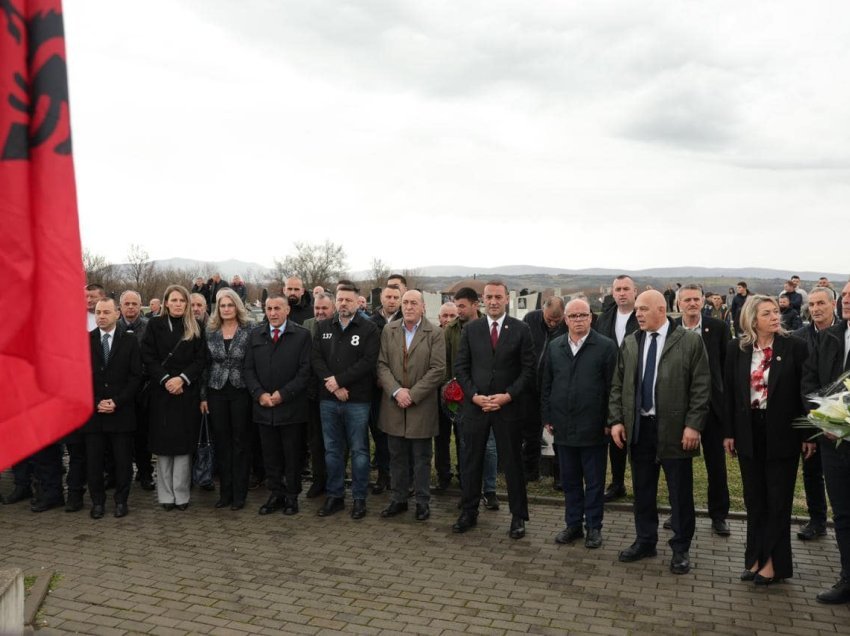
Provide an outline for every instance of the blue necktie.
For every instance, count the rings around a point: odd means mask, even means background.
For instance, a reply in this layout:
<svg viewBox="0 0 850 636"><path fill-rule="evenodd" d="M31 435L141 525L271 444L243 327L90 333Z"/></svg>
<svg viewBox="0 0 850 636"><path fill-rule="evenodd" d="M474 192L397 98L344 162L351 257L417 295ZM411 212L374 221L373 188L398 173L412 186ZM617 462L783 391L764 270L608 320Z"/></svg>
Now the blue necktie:
<svg viewBox="0 0 850 636"><path fill-rule="evenodd" d="M102 338L102 345L104 361L106 363L108 362L110 350L109 340L110 336L109 334L104 334Z"/></svg>
<svg viewBox="0 0 850 636"><path fill-rule="evenodd" d="M649 347L646 358L646 363L641 388L641 407L643 411L648 411L653 408L654 400L654 392L653 392L656 369L657 347L657 339L658 333L655 332L650 334L652 338Z"/></svg>

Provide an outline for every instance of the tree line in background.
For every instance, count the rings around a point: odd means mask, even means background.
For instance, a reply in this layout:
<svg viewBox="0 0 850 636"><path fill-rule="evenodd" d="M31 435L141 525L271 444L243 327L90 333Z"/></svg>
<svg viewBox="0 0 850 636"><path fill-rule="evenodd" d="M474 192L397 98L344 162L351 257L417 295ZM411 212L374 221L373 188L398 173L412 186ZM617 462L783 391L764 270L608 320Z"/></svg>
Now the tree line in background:
<svg viewBox="0 0 850 636"><path fill-rule="evenodd" d="M211 263L204 264L195 269L164 266L153 261L145 248L137 244L131 244L128 250L125 263L113 264L105 256L98 254L87 248L83 250L83 262L87 283L97 283L103 285L108 294L117 294L126 289L132 289L139 292L146 304L151 298L160 297L168 284L179 283L191 288L195 277L202 276L206 282L217 270L216 265ZM346 256L343 246L329 241L321 243L295 242L294 252L281 260L275 259L273 268L269 271L258 271L251 269L239 273L247 287L249 300L261 298L263 288L279 292L288 277L297 276L302 280L307 291L319 285L329 289L340 279L351 278L347 272ZM382 287L393 270L379 258L374 258L367 278L356 281L365 293L370 289ZM399 272L406 276L409 286L418 287L422 277L414 270L406 269Z"/></svg>

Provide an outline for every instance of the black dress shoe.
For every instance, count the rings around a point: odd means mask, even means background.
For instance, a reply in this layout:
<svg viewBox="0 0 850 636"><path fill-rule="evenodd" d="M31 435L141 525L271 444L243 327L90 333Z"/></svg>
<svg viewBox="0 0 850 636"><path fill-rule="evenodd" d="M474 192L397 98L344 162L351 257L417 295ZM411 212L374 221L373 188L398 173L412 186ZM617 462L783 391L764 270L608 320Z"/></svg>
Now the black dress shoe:
<svg viewBox="0 0 850 636"><path fill-rule="evenodd" d="M261 506L259 510L259 515L267 515L282 509L285 503L285 499L274 495L269 497L266 503Z"/></svg>
<svg viewBox="0 0 850 636"><path fill-rule="evenodd" d="M526 532L525 524L525 520L518 516L514 515L511 522L509 533L510 538L515 539L520 539L524 537Z"/></svg>
<svg viewBox="0 0 850 636"><path fill-rule="evenodd" d="M212 482L207 482L199 485L202 490L210 492L215 491L215 484Z"/></svg>
<svg viewBox="0 0 850 636"><path fill-rule="evenodd" d="M403 502L391 501L385 509L381 511L380 516L386 518L393 517L404 512L408 512L408 502Z"/></svg>
<svg viewBox="0 0 850 636"><path fill-rule="evenodd" d="M91 509L90 513L91 519L102 519L105 513L105 508L103 504L94 504Z"/></svg>
<svg viewBox="0 0 850 636"><path fill-rule="evenodd" d="M64 506L64 499L50 500L42 500L40 499L33 502L30 507L31 511L37 513L48 511L48 510Z"/></svg>
<svg viewBox="0 0 850 636"><path fill-rule="evenodd" d="M656 556L657 552L655 546L645 544L633 543L632 545L619 553L618 558L620 562L633 562L646 558Z"/></svg>
<svg viewBox="0 0 850 636"><path fill-rule="evenodd" d="M358 520L364 518L366 515L367 510L366 505L366 499L354 499L352 509L350 514L353 519Z"/></svg>
<svg viewBox="0 0 850 636"><path fill-rule="evenodd" d="M5 498L4 504L14 504L23 501L33 499L33 493L31 489L16 486L12 493Z"/></svg>
<svg viewBox="0 0 850 636"><path fill-rule="evenodd" d="M712 531L717 535L722 537L726 537L730 536L731 532L728 522L724 519L713 519L711 525Z"/></svg>
<svg viewBox="0 0 850 636"><path fill-rule="evenodd" d="M744 569L740 576L740 580L746 582L753 581L757 573L748 569Z"/></svg>
<svg viewBox="0 0 850 636"><path fill-rule="evenodd" d="M584 532L581 526L574 526L570 527L567 527L562 530L556 535L555 540L556 543L564 545L573 543L577 539L584 537Z"/></svg>
<svg viewBox="0 0 850 636"><path fill-rule="evenodd" d="M378 477L372 487L371 492L372 494L377 495L383 493L385 490L390 488L390 480L388 475L384 473L379 473Z"/></svg>
<svg viewBox="0 0 850 636"><path fill-rule="evenodd" d="M483 499L485 508L489 510L496 511L500 509L499 501L497 497L495 492L489 492L483 494Z"/></svg>
<svg viewBox="0 0 850 636"><path fill-rule="evenodd" d="M126 503L115 503L114 518L122 518L128 515L128 508Z"/></svg>
<svg viewBox="0 0 850 636"><path fill-rule="evenodd" d="M415 517L416 521L425 521L429 519L430 515L430 508L429 504L416 504Z"/></svg>
<svg viewBox="0 0 850 636"><path fill-rule="evenodd" d="M145 491L152 491L155 489L155 485L151 477L146 476L139 479L140 487Z"/></svg>
<svg viewBox="0 0 850 636"><path fill-rule="evenodd" d="M243 500L239 500L237 501L233 501L230 506L231 511L237 511L243 509L245 506L245 501Z"/></svg>
<svg viewBox="0 0 850 636"><path fill-rule="evenodd" d="M332 515L340 511L344 510L345 506L344 499L341 497L327 497L323 505L318 512L318 516L325 517Z"/></svg>
<svg viewBox="0 0 850 636"><path fill-rule="evenodd" d="M286 497L283 509L283 514L287 516L291 516L296 514L299 512L299 508L298 504L297 497Z"/></svg>
<svg viewBox="0 0 850 636"><path fill-rule="evenodd" d="M232 499L222 497L215 503L214 508L218 509L224 508L232 505Z"/></svg>
<svg viewBox="0 0 850 636"><path fill-rule="evenodd" d="M626 492L625 485L621 482L612 482L606 489L604 495L604 502L611 502L626 496Z"/></svg>
<svg viewBox="0 0 850 636"><path fill-rule="evenodd" d="M436 492L444 492L451 486L451 482L452 476L451 475L438 478L437 485L432 489Z"/></svg>
<svg viewBox="0 0 850 636"><path fill-rule="evenodd" d="M314 480L307 492L306 495L307 498L315 498L324 494L325 490L325 480Z"/></svg>
<svg viewBox="0 0 850 636"><path fill-rule="evenodd" d="M664 529L668 530L672 529L672 515L668 515L665 519L662 524Z"/></svg>
<svg viewBox="0 0 850 636"><path fill-rule="evenodd" d="M561 481L553 481L553 485L552 486L555 491L563 492L563 488L560 482Z"/></svg>
<svg viewBox="0 0 850 636"><path fill-rule="evenodd" d="M453 533L463 533L477 525L477 515L463 511L458 519L452 527Z"/></svg>
<svg viewBox="0 0 850 636"><path fill-rule="evenodd" d="M769 585L781 582L781 579L777 578L776 576L766 577L760 574L756 573L754 577L753 582L756 586L769 586Z"/></svg>
<svg viewBox="0 0 850 636"><path fill-rule="evenodd" d="M690 570L690 563L688 551L674 551L670 563L670 571L674 574L687 574Z"/></svg>
<svg viewBox="0 0 850 636"><path fill-rule="evenodd" d="M829 590L819 593L816 598L818 602L826 604L841 604L850 602L850 579L846 578L842 578Z"/></svg>
<svg viewBox="0 0 850 636"><path fill-rule="evenodd" d="M174 510L176 504L172 503L165 503L161 505L165 511L170 511Z"/></svg>
<svg viewBox="0 0 850 636"><path fill-rule="evenodd" d="M83 499L82 495L69 495L65 507L65 511L70 513L77 512L83 509L84 505Z"/></svg>
<svg viewBox="0 0 850 636"><path fill-rule="evenodd" d="M586 538L585 543L585 547L589 549L596 549L602 546L602 539L601 530L597 528L592 529L588 529Z"/></svg>
<svg viewBox="0 0 850 636"><path fill-rule="evenodd" d="M797 534L798 539L806 541L809 540L814 540L820 537L826 536L827 532L825 525L817 524L810 521L799 530Z"/></svg>
<svg viewBox="0 0 850 636"><path fill-rule="evenodd" d="M185 511L189 508L189 503L187 502L188 503L179 504L175 504L175 508L180 511Z"/></svg>

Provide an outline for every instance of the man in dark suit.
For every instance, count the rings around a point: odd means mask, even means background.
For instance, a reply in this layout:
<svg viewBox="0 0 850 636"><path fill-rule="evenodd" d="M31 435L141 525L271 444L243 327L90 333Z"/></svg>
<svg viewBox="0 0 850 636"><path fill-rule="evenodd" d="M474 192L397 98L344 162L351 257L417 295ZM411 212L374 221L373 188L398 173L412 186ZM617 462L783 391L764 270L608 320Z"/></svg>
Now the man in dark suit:
<svg viewBox="0 0 850 636"><path fill-rule="evenodd" d="M634 311L637 289L633 280L628 275L618 275L612 283L612 295L614 302L603 311L598 320L595 329L603 335L615 341L618 347L622 345L625 337L638 329L638 323ZM609 444L609 450L611 481L606 489L604 497L606 502L614 501L627 495L624 481L627 453L625 449L619 448L612 439Z"/></svg>
<svg viewBox="0 0 850 636"><path fill-rule="evenodd" d="M836 538L841 560L841 572L839 580L832 588L817 595L818 602L830 604L840 604L850 602L850 490L847 486L850 482L850 444L844 443L839 446L831 435L826 434L818 439L827 493L832 507ZM802 392L804 397L820 391L850 370L850 281L841 290L842 321L822 332L817 345L805 362L802 385Z"/></svg>
<svg viewBox="0 0 850 636"><path fill-rule="evenodd" d="M139 343L133 335L116 328L119 317L118 309L113 299L107 298L97 302L95 313L97 326L90 334L95 412L83 428L86 452L87 477L92 506L90 514L93 519L103 518L105 510L104 460L107 438L114 458L115 504L114 517L119 518L128 514L127 504L132 478L133 435L136 425L136 396L142 379L142 367Z"/></svg>
<svg viewBox="0 0 850 636"><path fill-rule="evenodd" d="M519 539L525 535L525 523L528 519L527 496L521 458L524 395L533 389L535 378L535 360L531 332L526 324L506 314L509 301L507 286L501 280L485 284L484 299L487 316L469 323L462 331L460 346L455 364L455 375L465 394L463 433L465 445L463 473L463 510L452 531L462 533L476 525L482 481L483 460L488 437L492 428L496 440L498 456L502 459L507 484L509 504L512 515L510 538Z"/></svg>
<svg viewBox="0 0 850 636"><path fill-rule="evenodd" d="M565 334L567 330L564 320L564 300L558 296L551 296L544 304L542 309L529 312L523 318L523 322L528 325L531 331L536 361L536 381L533 390L527 393L527 415L523 432L523 465L526 481L538 481L540 477L540 459L542 427L543 423L540 414L540 390L544 356L552 340Z"/></svg>
<svg viewBox="0 0 850 636"><path fill-rule="evenodd" d="M253 420L259 427L267 484L271 494L268 500L259 510L259 514L265 515L281 509L285 515L293 515L299 512L297 498L301 491L301 478L303 445L302 436L308 420L307 390L310 379L311 336L308 330L287 319L291 306L281 294L270 294L266 300L265 311L267 321L251 332L243 364L243 375L246 386L253 399Z"/></svg>
<svg viewBox="0 0 850 636"><path fill-rule="evenodd" d="M702 449L707 472L708 490L708 510L712 523L712 531L720 536L726 537L730 535L730 529L726 520L730 507L725 455L723 445L723 372L728 342L731 338L729 330L722 321L703 315L705 300L702 289L699 285L692 283L680 287L677 293L678 308L682 315L673 322L678 325L701 336L707 352L711 379L711 398L709 412L702 435Z"/></svg>

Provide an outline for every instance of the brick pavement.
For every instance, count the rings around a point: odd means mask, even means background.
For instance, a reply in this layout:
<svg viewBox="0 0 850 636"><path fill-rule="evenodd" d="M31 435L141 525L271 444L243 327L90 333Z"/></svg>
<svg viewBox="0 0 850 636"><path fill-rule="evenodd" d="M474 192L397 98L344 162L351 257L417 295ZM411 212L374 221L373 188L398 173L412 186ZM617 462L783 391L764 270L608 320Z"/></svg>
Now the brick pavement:
<svg viewBox="0 0 850 636"><path fill-rule="evenodd" d="M378 516L388 497L370 497L368 518L356 523L343 513L324 520L314 515L320 502L304 500L298 517L255 514L266 493L253 491L244 511L214 510L215 493L195 492L188 512L161 510L150 494L136 489L131 496L129 517L91 520L86 511L70 515L61 510L35 515L24 505L0 506L0 567L17 566L32 574L44 569L61 573L61 580L42 606L40 632L102 634L323 634L327 633L506 634L623 634L652 633L792 634L796 635L850 633L850 606L819 606L813 596L838 578L837 553L833 537L807 545L794 539L796 577L792 581L761 590L741 581L744 522L732 521L733 536L727 540L711 536L706 518L699 518L692 554L695 566L689 575L675 577L668 572L670 548L660 544L659 557L632 564L617 563L616 552L630 544L634 527L628 511L607 511L602 549L554 545L553 536L563 525L562 507L532 504L527 538L516 542L508 538L509 513L482 510L477 528L462 536L450 533L456 514L456 496L435 496L431 521L417 524L412 514L386 521Z"/></svg>

